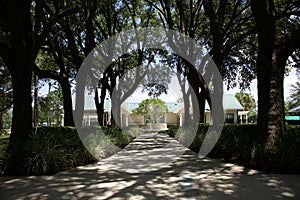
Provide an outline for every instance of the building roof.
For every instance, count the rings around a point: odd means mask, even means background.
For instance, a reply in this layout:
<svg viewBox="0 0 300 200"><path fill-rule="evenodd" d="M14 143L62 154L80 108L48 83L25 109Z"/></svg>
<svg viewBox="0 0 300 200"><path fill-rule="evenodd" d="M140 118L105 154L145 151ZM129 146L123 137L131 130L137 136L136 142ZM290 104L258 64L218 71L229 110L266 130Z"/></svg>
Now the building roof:
<svg viewBox="0 0 300 200"><path fill-rule="evenodd" d="M182 102L166 102L167 108L168 106L168 111L170 112L174 112L178 110L183 107L184 103Z"/></svg>
<svg viewBox="0 0 300 200"><path fill-rule="evenodd" d="M137 108L138 108L139 104L138 102L125 102L121 105L129 111L131 111Z"/></svg>
<svg viewBox="0 0 300 200"><path fill-rule="evenodd" d="M223 97L223 103L224 109L228 109L243 110L244 108L240 103L236 97L232 94L224 94Z"/></svg>
<svg viewBox="0 0 300 200"><path fill-rule="evenodd" d="M223 102L224 110L242 110L244 109L237 99L233 94L224 94L223 97ZM85 97L85 101L84 110L96 110L96 108L93 95L86 95ZM182 102L165 102L168 108L169 113L170 112L175 112L182 108L185 104ZM139 106L139 102L126 102L121 105L129 111L131 111ZM104 104L104 108L105 112L107 112L111 111L111 103L110 99L106 98ZM73 110L75 107L75 96L72 97L73 103ZM208 112L210 109L207 102L205 108ZM300 111L300 106L298 108Z"/></svg>
<svg viewBox="0 0 300 200"><path fill-rule="evenodd" d="M290 112L300 112L300 105L296 107L289 110L287 111Z"/></svg>
<svg viewBox="0 0 300 200"><path fill-rule="evenodd" d="M243 110L244 108L233 94L224 94L223 97L223 106L224 110ZM209 111L210 109L208 104L206 101L205 109Z"/></svg>
<svg viewBox="0 0 300 200"><path fill-rule="evenodd" d="M94 97L93 95L85 95L84 104L84 110L96 110L95 102ZM111 109L111 102L110 100L106 98L104 102L104 112L109 112ZM73 108L74 109L75 109L75 105L76 99L74 95L72 96Z"/></svg>

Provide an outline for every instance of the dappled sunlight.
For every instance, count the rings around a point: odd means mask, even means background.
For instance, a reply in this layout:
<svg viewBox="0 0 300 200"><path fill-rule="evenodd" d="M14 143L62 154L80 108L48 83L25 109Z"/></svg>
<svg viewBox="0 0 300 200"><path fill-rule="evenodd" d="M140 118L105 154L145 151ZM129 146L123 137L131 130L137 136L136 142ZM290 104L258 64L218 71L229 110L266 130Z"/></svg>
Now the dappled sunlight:
<svg viewBox="0 0 300 200"><path fill-rule="evenodd" d="M267 174L230 163L223 163L217 160L208 158L200 159L197 154L187 149L171 138L165 135L152 133L154 134L142 134L123 150L113 156L99 161L99 162L56 174L52 176L10 177L0 177L1 184L0 189L1 199L27 199L31 200L40 199L130 199L136 200L141 199L254 199L258 197L261 199L300 199L300 176L292 175L279 175Z"/></svg>
<svg viewBox="0 0 300 200"><path fill-rule="evenodd" d="M298 199L299 197L299 192L300 180L298 176L290 175L262 175L262 179L269 188L272 188L272 190L276 191L276 197L279 198L283 198L287 199L294 198ZM296 191L291 188L296 187L298 188L298 191ZM284 181L284 177L288 177L290 178Z"/></svg>

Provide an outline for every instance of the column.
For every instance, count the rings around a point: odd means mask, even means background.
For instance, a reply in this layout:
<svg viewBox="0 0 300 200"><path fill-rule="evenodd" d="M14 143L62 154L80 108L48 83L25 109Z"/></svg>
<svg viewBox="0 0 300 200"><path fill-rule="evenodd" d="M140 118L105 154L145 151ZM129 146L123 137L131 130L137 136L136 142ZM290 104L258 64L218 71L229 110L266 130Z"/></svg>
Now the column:
<svg viewBox="0 0 300 200"><path fill-rule="evenodd" d="M128 120L129 117L127 113L126 116L125 126L128 126L128 124L129 118Z"/></svg>
<svg viewBox="0 0 300 200"><path fill-rule="evenodd" d="M180 119L179 121L179 125L181 128L183 123L181 122L183 121L182 118L182 113L179 114Z"/></svg>

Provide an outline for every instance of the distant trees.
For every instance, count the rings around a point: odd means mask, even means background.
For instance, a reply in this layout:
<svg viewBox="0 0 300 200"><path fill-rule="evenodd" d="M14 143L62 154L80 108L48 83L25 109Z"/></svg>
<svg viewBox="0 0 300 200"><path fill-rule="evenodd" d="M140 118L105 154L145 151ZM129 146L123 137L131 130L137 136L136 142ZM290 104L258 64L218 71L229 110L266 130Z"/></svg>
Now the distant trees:
<svg viewBox="0 0 300 200"><path fill-rule="evenodd" d="M290 90L290 95L288 99L287 98L284 105L285 113L286 113L291 109L296 108L294 107L300 106L300 82L296 82L296 83L290 85L291 89Z"/></svg>
<svg viewBox="0 0 300 200"><path fill-rule="evenodd" d="M235 94L235 96L244 108L245 111L249 111L248 114L248 121L255 122L256 122L257 118L257 105L255 100L252 94L250 93L248 93L241 91L240 92Z"/></svg>
<svg viewBox="0 0 300 200"><path fill-rule="evenodd" d="M290 108L292 108L300 105L300 82L296 82L295 84L291 84L290 96L289 98L290 104Z"/></svg>
<svg viewBox="0 0 300 200"><path fill-rule="evenodd" d="M164 115L168 110L167 106L164 101L154 98L149 98L151 99L146 99L142 101L139 104L138 108L137 108L132 111L134 114L138 114L143 115L146 119L146 123L161 123L161 122L164 117Z"/></svg>
<svg viewBox="0 0 300 200"><path fill-rule="evenodd" d="M243 92L243 91L240 92L235 94L236 99L237 98L244 108L245 111L250 111L255 109L256 107L256 103L254 98L252 94Z"/></svg>
<svg viewBox="0 0 300 200"><path fill-rule="evenodd" d="M74 126L74 122L73 118L72 109L71 87L71 83L74 78L73 69L71 63L67 62L62 56L59 48L57 43L53 44L49 43L47 44L51 47L45 47L39 51L38 58L35 65L34 70L35 75L42 81L48 79L58 83L61 89L63 100L62 104L65 116L63 124L66 126Z"/></svg>
<svg viewBox="0 0 300 200"><path fill-rule="evenodd" d="M50 91L50 93L45 95L41 97L39 97L39 110L40 110L39 114L39 118L40 124L45 124L45 122L47 126L61 126L63 122L63 97L62 93L61 88Z"/></svg>
<svg viewBox="0 0 300 200"><path fill-rule="evenodd" d="M12 107L13 101L13 94L12 87L11 78L10 74L8 70L4 64L0 62L0 78L1 76L0 83L0 131L4 126L4 118L6 117L8 110Z"/></svg>

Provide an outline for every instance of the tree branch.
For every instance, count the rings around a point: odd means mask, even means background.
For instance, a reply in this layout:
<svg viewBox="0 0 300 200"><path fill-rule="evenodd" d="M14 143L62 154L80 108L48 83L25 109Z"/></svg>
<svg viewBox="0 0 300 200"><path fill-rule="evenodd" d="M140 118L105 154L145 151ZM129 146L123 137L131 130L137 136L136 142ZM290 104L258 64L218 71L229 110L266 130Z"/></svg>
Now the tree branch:
<svg viewBox="0 0 300 200"><path fill-rule="evenodd" d="M59 78L59 73L55 71L51 70L41 70L35 63L34 66L34 71L36 75L38 75L39 78L49 78L55 80L57 80L58 82Z"/></svg>
<svg viewBox="0 0 300 200"><path fill-rule="evenodd" d="M0 42L0 57L1 57L8 68L11 73L11 70L13 69L10 68L12 61L10 50L11 52L11 50L8 45L3 42Z"/></svg>
<svg viewBox="0 0 300 200"><path fill-rule="evenodd" d="M3 112L8 109L11 108L12 104L13 106L13 101L11 101L8 105L3 108L0 109L0 112Z"/></svg>
<svg viewBox="0 0 300 200"><path fill-rule="evenodd" d="M57 14L50 19L49 19L48 23L47 23L43 25L44 27L40 35L36 33L36 38L34 48L33 55L37 55L38 51L44 42L50 31L53 25L57 22L62 18L71 14L77 11L79 9L75 8L71 8L60 12L56 13ZM37 31L39 30L34 30Z"/></svg>

